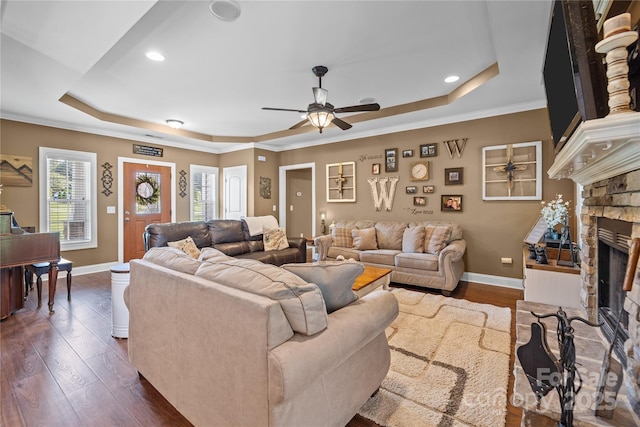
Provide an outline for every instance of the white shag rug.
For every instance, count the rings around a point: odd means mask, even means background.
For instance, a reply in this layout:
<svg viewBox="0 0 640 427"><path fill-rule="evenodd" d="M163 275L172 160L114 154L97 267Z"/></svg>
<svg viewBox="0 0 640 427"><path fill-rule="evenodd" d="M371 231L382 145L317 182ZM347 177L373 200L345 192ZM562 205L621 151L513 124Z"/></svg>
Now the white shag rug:
<svg viewBox="0 0 640 427"><path fill-rule="evenodd" d="M382 426L413 427L423 426L436 427L459 427L463 426L486 427L505 426L507 409L507 394L511 345L510 329L511 319L510 309L402 289L396 287L390 291L398 298L400 309L399 316L386 331L391 349L391 367L377 394L368 400L358 413L362 416Z"/></svg>

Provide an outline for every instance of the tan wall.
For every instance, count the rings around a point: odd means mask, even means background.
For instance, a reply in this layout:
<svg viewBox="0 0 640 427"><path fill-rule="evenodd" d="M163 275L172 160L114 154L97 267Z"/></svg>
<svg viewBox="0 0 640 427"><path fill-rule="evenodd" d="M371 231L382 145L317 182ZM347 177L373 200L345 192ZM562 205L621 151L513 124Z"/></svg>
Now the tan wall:
<svg viewBox="0 0 640 427"><path fill-rule="evenodd" d="M274 152L261 149L254 149L253 159L255 163L255 180L254 185L255 191L253 195L254 203L254 216L274 215L278 219L279 181L278 177L279 171L279 153ZM271 178L271 199L261 197L259 189L260 177ZM267 159L263 161L257 160L259 156L263 156ZM273 205L276 205L276 211L273 211ZM250 199L252 194L248 193Z"/></svg>
<svg viewBox="0 0 640 427"><path fill-rule="evenodd" d="M39 146L91 152L97 153L98 197L97 203L98 217L98 247L94 249L80 250L64 253L63 256L73 260L75 266L91 265L118 261L118 237L117 232L118 214L106 214L107 206L118 206L117 190L118 186L118 157L136 158L175 163L176 167L176 221L189 221L189 194L183 198L179 196L179 172L183 170L189 173L190 163L209 166L218 166L218 155L163 146L163 157L152 157L133 154L134 141L23 123L3 119L0 123L1 153L33 157L33 187L3 187L0 202L14 212L16 218L22 226L32 225L39 226ZM107 162L112 165L113 182L111 188L113 192L109 197L102 194L103 188L102 181L103 165Z"/></svg>
<svg viewBox="0 0 640 427"><path fill-rule="evenodd" d="M554 159L548 115L545 109L528 112L348 141L296 150L281 152L281 165L287 165L310 162L316 162L316 211L324 208L327 212L328 224L337 219L361 219L409 221L426 220L452 221L461 225L468 247L465 257L466 272L518 278L522 278L522 241L539 216L540 201L482 201L482 147L539 140L543 141L543 200L550 200L557 193L565 194L565 199L575 200L573 183L569 180L550 180L546 173ZM357 201L353 203L327 203L325 196L326 175L325 164L338 162L356 161ZM367 180L370 176L372 163L382 163L382 172L379 176L400 176L392 212L375 212ZM413 196L405 193L405 186L417 184L422 195L422 185L435 185L435 194L427 196L427 204L418 215L414 213ZM429 160L431 180L424 182L410 182L409 165L418 160ZM459 194L464 196L464 212L440 212L440 196L444 194ZM458 138L469 138L462 157L449 158L443 141ZM383 156L385 148L398 148L399 168L398 173L385 173ZM464 167L464 185L444 186L444 168ZM438 157L419 159L419 145L438 143ZM413 149L415 153L411 158L401 158L403 149ZM513 258L513 265L501 264L501 257ZM320 220L316 212L316 218L318 225Z"/></svg>

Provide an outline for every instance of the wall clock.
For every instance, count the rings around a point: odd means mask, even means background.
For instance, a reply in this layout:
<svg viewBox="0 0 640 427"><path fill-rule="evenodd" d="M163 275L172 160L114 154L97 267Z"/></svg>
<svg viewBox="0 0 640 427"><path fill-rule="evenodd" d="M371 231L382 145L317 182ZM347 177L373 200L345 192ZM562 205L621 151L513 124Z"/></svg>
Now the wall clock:
<svg viewBox="0 0 640 427"><path fill-rule="evenodd" d="M427 161L422 161L420 162L415 162L411 163L410 175L412 181L425 181L429 179L429 170Z"/></svg>

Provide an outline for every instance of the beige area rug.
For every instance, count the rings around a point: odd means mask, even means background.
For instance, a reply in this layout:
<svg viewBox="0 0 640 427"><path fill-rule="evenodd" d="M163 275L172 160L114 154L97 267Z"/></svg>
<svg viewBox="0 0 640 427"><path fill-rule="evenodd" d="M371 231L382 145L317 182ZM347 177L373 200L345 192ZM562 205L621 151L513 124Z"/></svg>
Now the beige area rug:
<svg viewBox="0 0 640 427"><path fill-rule="evenodd" d="M398 298L400 309L399 316L386 331L391 349L391 367L377 394L367 401L359 411L360 415L382 426L414 427L419 426L441 427L450 426L498 427L505 425L507 409L507 389L510 370L509 361L511 342L510 333L511 311L507 308L503 308L435 295L395 288L391 291Z"/></svg>

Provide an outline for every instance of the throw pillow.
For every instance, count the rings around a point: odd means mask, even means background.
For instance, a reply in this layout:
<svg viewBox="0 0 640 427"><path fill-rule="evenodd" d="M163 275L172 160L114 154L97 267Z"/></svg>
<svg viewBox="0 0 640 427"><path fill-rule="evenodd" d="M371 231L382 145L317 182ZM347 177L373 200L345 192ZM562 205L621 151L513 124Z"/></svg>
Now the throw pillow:
<svg viewBox="0 0 640 427"><path fill-rule="evenodd" d="M213 263L209 262L204 262L194 275L205 278L219 284L266 297L279 302L293 330L304 335L313 335L325 329L327 325L327 313L323 297L319 288L315 285L308 283L298 276L274 265L268 264L253 260L232 258L226 261Z"/></svg>
<svg viewBox="0 0 640 427"><path fill-rule="evenodd" d="M358 298L352 289L355 279L364 272L364 268L362 264L354 262L322 262L320 263L295 263L282 265L281 268L293 273L307 282L316 284L322 293L328 314L343 307L348 305Z"/></svg>
<svg viewBox="0 0 640 427"><path fill-rule="evenodd" d="M427 225L425 228L425 239L424 252L438 255L446 246L450 240L452 228L448 225Z"/></svg>
<svg viewBox="0 0 640 427"><path fill-rule="evenodd" d="M353 247L360 250L367 250L378 249L376 239L376 229L374 227L363 229L352 229Z"/></svg>
<svg viewBox="0 0 640 427"><path fill-rule="evenodd" d="M166 247L152 247L144 254L143 259L160 266L184 273L194 275L202 263L183 252L182 250L164 246Z"/></svg>
<svg viewBox="0 0 640 427"><path fill-rule="evenodd" d="M264 230L263 235L264 250L269 251L285 249L289 247L289 245L284 228L273 228L271 229Z"/></svg>
<svg viewBox="0 0 640 427"><path fill-rule="evenodd" d="M349 248L353 247L352 228L338 227L334 227L332 230L332 246Z"/></svg>
<svg viewBox="0 0 640 427"><path fill-rule="evenodd" d="M405 253L422 253L424 245L425 239L425 227L421 225L415 227L407 228L404 230L402 242L402 251Z"/></svg>
<svg viewBox="0 0 640 427"><path fill-rule="evenodd" d="M187 254L197 259L200 255L200 251L195 244L191 236L190 236L182 240L173 242L167 242L168 246L181 250Z"/></svg>

